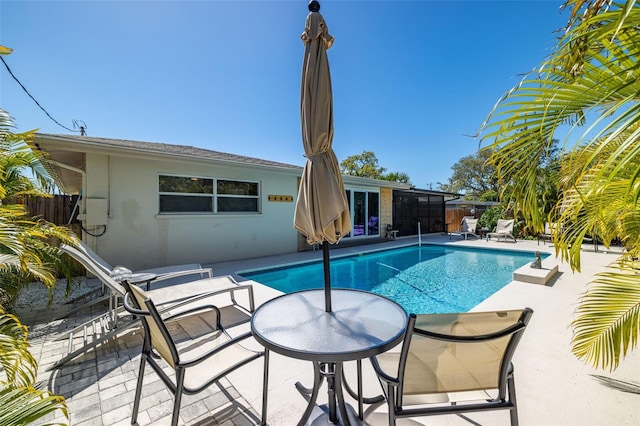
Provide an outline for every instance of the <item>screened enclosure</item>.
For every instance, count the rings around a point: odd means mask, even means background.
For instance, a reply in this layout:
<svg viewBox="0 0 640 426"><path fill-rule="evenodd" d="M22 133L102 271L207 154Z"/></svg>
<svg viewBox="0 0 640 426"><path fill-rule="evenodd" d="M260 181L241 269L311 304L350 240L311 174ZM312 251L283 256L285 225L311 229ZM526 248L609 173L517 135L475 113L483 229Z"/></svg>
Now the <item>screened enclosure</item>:
<svg viewBox="0 0 640 426"><path fill-rule="evenodd" d="M418 232L418 223L420 223L421 233L429 233L446 232L445 209L445 199L450 199L452 194L418 190L393 190L393 229L398 230L398 236L416 235Z"/></svg>

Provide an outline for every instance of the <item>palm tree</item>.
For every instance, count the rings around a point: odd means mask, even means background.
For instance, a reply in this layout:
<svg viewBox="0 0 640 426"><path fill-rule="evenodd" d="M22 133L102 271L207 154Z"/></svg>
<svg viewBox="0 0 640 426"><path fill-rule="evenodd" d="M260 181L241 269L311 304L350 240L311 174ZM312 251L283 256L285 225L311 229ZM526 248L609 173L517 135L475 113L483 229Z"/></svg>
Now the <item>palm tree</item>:
<svg viewBox="0 0 640 426"><path fill-rule="evenodd" d="M615 369L627 352L637 346L640 327L640 277L637 273L637 259L640 254L640 212L638 205L640 194L640 66L640 30L640 5L634 0L616 4L603 0L567 0L564 7L571 12L567 27L550 57L524 79L498 102L481 128L482 141L492 153L490 160L501 179L517 185L518 190L509 193L514 209L535 231L542 231L545 221L557 222L554 241L558 254L576 270L580 270L580 248L584 238L595 237L607 245L614 239L620 240L628 250L614 267L596 276L581 300L573 326L572 350L576 356L598 368ZM549 214L544 214L536 184L537 174L532 159L539 158L552 148L553 139L566 131L567 135L557 177L559 200Z"/></svg>
<svg viewBox="0 0 640 426"><path fill-rule="evenodd" d="M54 395L47 391L36 389L34 385L36 380L37 370L37 363L28 349L27 330L15 315L7 314L0 306L0 364L2 368L2 380L0 380L0 425L27 425L58 409L68 418L68 411L63 397Z"/></svg>
<svg viewBox="0 0 640 426"><path fill-rule="evenodd" d="M29 196L48 196L44 191L52 180L43 164L43 156L29 145L33 132L17 134L10 131L13 124L10 116L0 108L0 278L3 284L0 288L0 305L9 306L23 286L36 280L45 284L48 288L53 289L57 276L57 271L65 272L69 271L69 264L65 261L61 251L49 243L52 237L71 243L75 238L67 228L57 226L40 219L28 217L23 203L7 204L8 200L17 201ZM28 171L33 177L27 176Z"/></svg>
<svg viewBox="0 0 640 426"><path fill-rule="evenodd" d="M75 240L66 228L59 227L42 220L28 218L23 204L7 204L2 201L33 195L43 195L42 191L49 179L39 155L29 147L28 142L32 136L32 132L17 134L11 132L13 123L9 115L0 108L0 283L0 367L0 424L27 425L58 409L68 418L68 414L64 398L35 387L38 365L28 349L28 331L16 316L5 312L3 305L11 304L24 285L37 279L52 289L56 282L56 270L66 270L68 264L63 261L61 251L49 244L50 238L55 237L68 242ZM30 179L24 174L28 169L34 177Z"/></svg>
<svg viewBox="0 0 640 426"><path fill-rule="evenodd" d="M12 133L13 123L9 114L0 108L0 284L0 373L0 424L23 425L32 424L49 413L60 410L68 420L68 413L64 398L35 387L38 365L28 349L28 331L16 316L6 312L3 305L12 301L23 286L32 281L39 280L52 289L56 282L56 270L68 271L68 264L62 258L62 253L49 243L52 237L68 242L75 242L75 237L66 229L41 220L28 218L23 204L7 204L6 200L35 195L44 195L43 191L52 180L46 170L41 156L28 145L34 132L18 134ZM0 46L0 54L11 54L11 49ZM30 178L24 173L28 171L34 177Z"/></svg>

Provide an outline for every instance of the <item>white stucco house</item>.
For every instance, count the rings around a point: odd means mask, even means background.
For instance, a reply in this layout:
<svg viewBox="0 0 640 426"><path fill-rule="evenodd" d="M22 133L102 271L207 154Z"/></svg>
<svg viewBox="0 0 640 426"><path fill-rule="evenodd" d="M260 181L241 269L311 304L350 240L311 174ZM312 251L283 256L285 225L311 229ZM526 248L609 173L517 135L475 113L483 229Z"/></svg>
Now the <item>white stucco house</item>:
<svg viewBox="0 0 640 426"><path fill-rule="evenodd" d="M47 153L59 186L67 194L81 194L77 207L83 230L81 238L114 265L120 263L135 269L181 263L199 262L203 264L292 252L309 249L303 237L292 227L294 210L302 167L188 146L72 135L37 134L34 141L35 147ZM353 232L343 240L374 239L385 235L386 224L392 224L392 199L394 190L410 189L411 185L349 176L343 176L351 208Z"/></svg>

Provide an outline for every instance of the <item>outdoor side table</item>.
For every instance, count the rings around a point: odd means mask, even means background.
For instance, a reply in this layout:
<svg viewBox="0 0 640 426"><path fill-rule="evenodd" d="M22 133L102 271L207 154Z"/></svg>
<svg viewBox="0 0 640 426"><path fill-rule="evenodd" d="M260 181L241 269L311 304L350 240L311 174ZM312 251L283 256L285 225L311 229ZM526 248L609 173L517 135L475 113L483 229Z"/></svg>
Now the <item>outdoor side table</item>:
<svg viewBox="0 0 640 426"><path fill-rule="evenodd" d="M157 278L157 275L153 273L132 273L128 279L128 283L137 285L146 284L146 291L151 290L151 282Z"/></svg>
<svg viewBox="0 0 640 426"><path fill-rule="evenodd" d="M481 227L483 228L479 228L478 231L480 239L484 239L486 236L486 235L490 230L490 229L486 227Z"/></svg>
<svg viewBox="0 0 640 426"><path fill-rule="evenodd" d="M401 306L387 298L369 292L347 289L332 289L332 313L325 312L324 290L317 289L297 292L277 297L261 305L252 315L251 326L255 339L268 350L290 357L314 362L314 381L312 390L307 390L298 383L296 387L302 392L310 394L309 403L298 425L303 425L308 421L316 405L317 396L323 380L327 378L329 420L335 424L340 420L347 426L351 422L344 399L342 385L342 369L344 361L358 361L387 351L402 341L407 322L407 314ZM358 392L359 418L362 419L362 378L358 367Z"/></svg>

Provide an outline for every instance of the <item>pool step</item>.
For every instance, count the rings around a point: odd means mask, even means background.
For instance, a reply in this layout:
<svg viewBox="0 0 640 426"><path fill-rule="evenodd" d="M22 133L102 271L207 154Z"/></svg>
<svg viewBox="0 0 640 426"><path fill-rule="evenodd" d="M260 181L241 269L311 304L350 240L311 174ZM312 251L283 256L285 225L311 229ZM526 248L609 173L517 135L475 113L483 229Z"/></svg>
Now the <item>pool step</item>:
<svg viewBox="0 0 640 426"><path fill-rule="evenodd" d="M528 263L513 272L513 280L518 281L536 284L545 285L553 278L558 271L558 260L552 256L550 256L543 260L541 269L532 268L530 263Z"/></svg>

